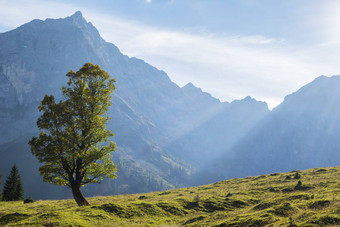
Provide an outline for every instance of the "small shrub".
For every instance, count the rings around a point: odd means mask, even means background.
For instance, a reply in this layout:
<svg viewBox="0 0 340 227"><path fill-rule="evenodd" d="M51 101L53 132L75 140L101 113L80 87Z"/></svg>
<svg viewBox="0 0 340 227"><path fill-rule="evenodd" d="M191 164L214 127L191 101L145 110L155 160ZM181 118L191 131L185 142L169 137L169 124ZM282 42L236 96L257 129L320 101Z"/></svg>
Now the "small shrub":
<svg viewBox="0 0 340 227"><path fill-rule="evenodd" d="M25 205L27 203L31 203L35 202L35 199L34 201L32 197L28 197L28 198L24 200Z"/></svg>
<svg viewBox="0 0 340 227"><path fill-rule="evenodd" d="M140 200L148 198L147 197L143 195L141 197L140 195L138 199Z"/></svg>
<svg viewBox="0 0 340 227"><path fill-rule="evenodd" d="M302 187L302 182L300 181L298 181L297 185L293 188L296 190L300 190Z"/></svg>
<svg viewBox="0 0 340 227"><path fill-rule="evenodd" d="M286 180L290 180L291 178L290 174L289 176L288 174L286 177Z"/></svg>
<svg viewBox="0 0 340 227"><path fill-rule="evenodd" d="M297 171L294 176L294 179L300 179L301 177L301 176Z"/></svg>
<svg viewBox="0 0 340 227"><path fill-rule="evenodd" d="M304 186L303 186L301 181L298 181L297 185L294 187L294 190L298 190L303 191L308 190L313 188L314 187Z"/></svg>

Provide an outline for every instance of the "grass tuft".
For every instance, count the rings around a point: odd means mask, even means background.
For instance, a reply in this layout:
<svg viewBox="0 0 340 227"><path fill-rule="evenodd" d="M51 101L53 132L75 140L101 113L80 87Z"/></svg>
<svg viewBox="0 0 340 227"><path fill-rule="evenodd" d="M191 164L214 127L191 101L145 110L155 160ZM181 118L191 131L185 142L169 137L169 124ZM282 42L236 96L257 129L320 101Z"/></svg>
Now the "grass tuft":
<svg viewBox="0 0 340 227"><path fill-rule="evenodd" d="M297 212L297 211L298 210L289 203L287 202L283 204L278 206L274 207L270 212L278 216L282 216L285 217L290 216Z"/></svg>

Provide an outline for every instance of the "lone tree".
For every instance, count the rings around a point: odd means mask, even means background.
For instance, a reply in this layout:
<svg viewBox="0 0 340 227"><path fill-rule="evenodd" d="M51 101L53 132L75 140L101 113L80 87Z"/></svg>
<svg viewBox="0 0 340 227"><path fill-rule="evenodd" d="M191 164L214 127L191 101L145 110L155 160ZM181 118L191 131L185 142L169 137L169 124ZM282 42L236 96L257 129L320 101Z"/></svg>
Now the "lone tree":
<svg viewBox="0 0 340 227"><path fill-rule="evenodd" d="M15 164L12 168L10 173L6 180L4 187L2 200L5 201L14 201L23 200L23 187L22 182L20 176L18 172L18 169Z"/></svg>
<svg viewBox="0 0 340 227"><path fill-rule="evenodd" d="M56 102L53 96L45 95L39 107L39 111L43 112L36 123L41 132L39 137L33 137L29 142L32 152L43 165L39 169L44 181L71 188L75 200L79 206L87 206L89 204L81 192L81 187L89 183L98 183L105 177L115 179L117 170L116 165L111 161L112 157L111 152L116 150L116 144L108 139L114 135L111 131L106 129L106 124L110 118L106 115L108 108L111 104L111 94L115 88L114 84L115 80L110 78L107 72L101 70L100 66L90 63L86 63L78 72L71 71L66 74L69 79L67 87L62 87L61 90L64 98L60 101Z"/></svg>

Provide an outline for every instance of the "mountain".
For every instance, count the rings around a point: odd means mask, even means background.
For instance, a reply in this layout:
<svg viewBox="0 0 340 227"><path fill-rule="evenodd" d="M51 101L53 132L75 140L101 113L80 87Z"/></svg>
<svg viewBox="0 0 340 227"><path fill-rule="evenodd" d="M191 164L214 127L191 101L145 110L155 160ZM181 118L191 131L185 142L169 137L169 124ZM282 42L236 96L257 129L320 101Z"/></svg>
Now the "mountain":
<svg viewBox="0 0 340 227"><path fill-rule="evenodd" d="M322 76L317 78L294 93L285 97L284 102L277 107L242 140L227 151L228 155L221 156L219 160L215 162L216 166L215 171L220 171L224 173L224 177L239 177L274 172L279 172L297 169L303 169L315 167L339 165L340 155L340 142L339 138L340 132L340 76L336 76L330 77Z"/></svg>
<svg viewBox="0 0 340 227"><path fill-rule="evenodd" d="M118 180L104 180L101 185L88 186L85 190L86 195L103 195L125 193L136 193L180 187L194 183L202 183L192 179L201 167L191 162L189 156L195 157L208 150L212 142L202 143L201 151L183 155L190 151L177 146L181 143L185 148L195 147L194 143L202 138L204 124L210 121L217 122L209 129L212 136L217 135L213 131L218 128L220 136L213 140L223 148L224 139L237 135L243 136L249 128L248 124L253 125L268 112L267 106L260 102L260 110L256 108L258 102L249 98L243 101L229 104L223 103L191 84L181 88L171 81L165 72L161 71L139 59L123 55L116 46L103 40L95 27L84 19L80 12L63 19L34 20L11 31L0 34L0 160L0 172L5 177L12 165L17 162L23 178L26 194L38 198L63 198L71 195L63 189L43 183L38 171L39 164L30 152L27 142L33 135L37 135L36 120L40 114L37 107L45 94L52 94L58 99L62 98L60 88L66 84L66 73L72 69L76 71L87 62L99 65L117 80L109 115L112 119L107 126L115 133L114 141L118 144L118 149L114 156L114 162L119 164ZM254 106L257 117L251 118L246 117ZM217 119L222 115L231 118L226 121ZM238 125L228 125L234 122L233 118L240 120ZM193 140L180 140L183 135ZM220 151L209 154L215 157ZM201 130L198 136L192 135ZM232 141L238 141L235 137Z"/></svg>
<svg viewBox="0 0 340 227"><path fill-rule="evenodd" d="M117 80L111 107L108 113L112 119L107 126L115 133L114 141L118 144L118 151L113 154L115 163L119 164L118 180L105 180L99 185L88 185L84 191L85 195L106 195L126 193L140 193L214 182L222 179L316 167L338 165L340 144L338 137L340 133L340 76L327 77L322 76L285 98L284 102L270 112L266 103L257 101L250 97L230 102L222 102L190 83L181 88L170 80L167 74L139 59L122 54L116 46L103 40L95 27L84 19L79 11L73 15L63 19L34 20L11 31L0 34L0 172L4 181L12 165L16 163L21 173L26 194L38 199L66 198L71 196L69 191L63 188L43 183L38 171L39 163L31 154L27 141L37 134L36 121L40 114L37 107L45 94L52 94L58 99L62 98L60 88L66 84L66 73L72 69L76 72L85 62L91 62L100 66Z"/></svg>
<svg viewBox="0 0 340 227"><path fill-rule="evenodd" d="M146 161L149 165L143 165L144 173L135 163L130 170L136 177L130 179L131 182L140 182L145 185L145 180L154 181L158 184L165 188L174 187L175 182L170 183L165 180L166 176L159 167L171 169L175 166L171 162L178 164L169 157L164 156L158 147L151 140L150 129L154 126L132 107L133 102L128 102L129 96L125 94L125 99L121 98L120 90L137 93L142 89L137 89L142 83L155 81L159 87L174 86L165 74L140 60L122 55L114 45L104 41L91 23L87 23L79 11L69 18L55 20L49 19L43 21L35 20L12 31L0 35L1 48L0 59L0 80L5 82L3 91L0 96L2 101L1 110L1 142L6 142L2 149L1 166L6 166L10 163L4 163L7 156L14 152L22 152L10 161L14 163L30 153L27 144L28 138L22 139L25 135L37 133L35 125L36 120L39 115L37 107L44 94L53 94L60 99L60 87L67 83L65 75L70 69L78 69L86 62L92 62L101 66L117 79L117 89L111 110L109 114L112 119L109 126L116 134L115 140L119 145L119 151L115 161L119 162L121 155L125 156L128 164L137 158L139 162ZM27 184L28 193L40 197L40 191L45 191L44 187L38 187L39 183L31 182ZM123 193L139 190L144 192L145 188L134 187L134 190L125 185L123 189L118 189L116 193ZM29 165L32 171L25 172L30 180L30 172L37 172L37 165L33 162ZM22 147L20 151L12 151L18 147ZM121 162L121 170L126 166ZM151 156L155 160L148 162ZM124 177L120 177L120 181L124 181ZM37 186L37 190L30 189ZM4 174L7 170L1 169ZM139 177L143 180L134 179Z"/></svg>
<svg viewBox="0 0 340 227"><path fill-rule="evenodd" d="M192 121L186 121L191 127L184 127L188 130L181 130L181 136L169 144L167 148L189 163L198 167L204 167L221 154L225 155L223 152L241 139L259 122L269 114L269 111L266 103L256 101L250 97L247 97L242 100L236 100L230 103L219 103L211 106L209 110L204 114L193 116ZM199 99L196 95L191 95L192 101L197 100L204 100L203 98ZM204 107L206 106L203 101L198 103Z"/></svg>

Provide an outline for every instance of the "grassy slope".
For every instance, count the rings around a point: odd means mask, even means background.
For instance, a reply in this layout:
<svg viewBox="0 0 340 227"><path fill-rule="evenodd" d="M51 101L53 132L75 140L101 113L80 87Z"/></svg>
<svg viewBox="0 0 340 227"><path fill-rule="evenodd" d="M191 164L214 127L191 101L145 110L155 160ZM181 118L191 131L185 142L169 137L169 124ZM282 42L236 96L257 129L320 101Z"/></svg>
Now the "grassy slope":
<svg viewBox="0 0 340 227"><path fill-rule="evenodd" d="M144 194L124 195L105 197L94 197L88 199L92 206L78 208L73 200L51 201L38 201L34 203L26 204L22 202L0 202L0 226L24 225L53 226L180 226L274 226L318 226L327 225L340 226L340 167L332 167L330 168L314 169L253 177L224 181L204 186ZM296 172L301 175L301 179L293 179ZM299 180L303 182L301 187L295 188Z"/></svg>

